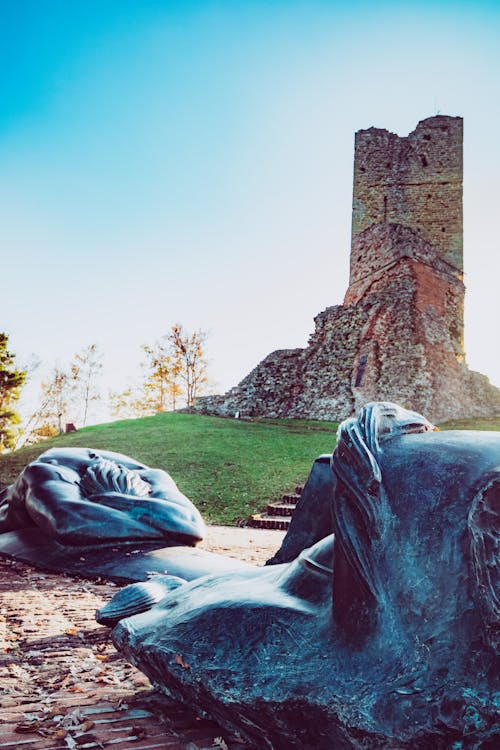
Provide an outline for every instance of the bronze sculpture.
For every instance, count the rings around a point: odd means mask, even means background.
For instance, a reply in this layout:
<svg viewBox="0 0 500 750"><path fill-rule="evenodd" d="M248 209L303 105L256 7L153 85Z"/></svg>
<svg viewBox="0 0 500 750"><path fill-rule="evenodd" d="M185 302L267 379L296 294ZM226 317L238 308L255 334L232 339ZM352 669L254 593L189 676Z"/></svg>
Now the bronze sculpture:
<svg viewBox="0 0 500 750"><path fill-rule="evenodd" d="M500 496L500 433L436 432L426 419L387 402L365 405L358 418L343 422L331 464L331 481L323 484L324 500L331 509L329 535L291 562L198 578L169 590L149 611L121 620L112 633L116 647L166 693L194 705L268 750L381 748L385 750L465 748L491 750L498 744L498 634L499 630L498 503ZM308 514L306 503L298 511L296 526Z"/></svg>
<svg viewBox="0 0 500 750"><path fill-rule="evenodd" d="M48 450L24 469L13 484L0 492L0 554L49 570L88 576L102 576L118 582L145 581L149 573L181 575L184 580L190 580L211 571L243 570L251 565L192 547L205 536L206 528L199 512L190 500L180 492L172 478L163 470L150 468L125 455L87 448L59 448Z"/></svg>
<svg viewBox="0 0 500 750"><path fill-rule="evenodd" d="M169 540L181 544L194 544L204 537L205 527L200 514L191 502L180 492L172 478L164 471L150 468L122 454L85 448L58 448L48 450L26 467L14 484L0 492L0 533L35 527L44 535L63 545L91 545L106 542L128 542L136 540Z"/></svg>

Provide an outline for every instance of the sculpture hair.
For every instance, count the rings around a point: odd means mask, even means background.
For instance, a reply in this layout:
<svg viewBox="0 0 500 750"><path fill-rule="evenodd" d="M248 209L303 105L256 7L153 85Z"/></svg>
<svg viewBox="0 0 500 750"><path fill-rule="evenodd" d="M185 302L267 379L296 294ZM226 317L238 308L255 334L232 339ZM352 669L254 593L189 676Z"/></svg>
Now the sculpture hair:
<svg viewBox="0 0 500 750"><path fill-rule="evenodd" d="M337 446L332 457L332 469L336 477L333 520L336 542L341 546L348 564L354 571L365 593L376 599L381 590L373 558L373 544L382 536L384 525L384 506L381 490L382 478L378 458L384 440L403 434L432 431L437 429L422 416L389 402L377 402L365 405L360 412L359 417L346 420L338 427Z"/></svg>
<svg viewBox="0 0 500 750"><path fill-rule="evenodd" d="M138 472L133 470L128 469L122 465L110 460L99 457L90 465L86 469L80 479L80 487L83 495L88 496L110 492L114 492L141 497L147 496L151 491L150 485L142 479Z"/></svg>

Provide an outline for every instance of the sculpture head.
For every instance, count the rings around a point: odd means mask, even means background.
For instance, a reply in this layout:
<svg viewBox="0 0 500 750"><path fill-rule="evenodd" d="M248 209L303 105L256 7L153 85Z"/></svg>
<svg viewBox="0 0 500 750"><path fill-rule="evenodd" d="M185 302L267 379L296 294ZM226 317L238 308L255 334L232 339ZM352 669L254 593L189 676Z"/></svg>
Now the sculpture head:
<svg viewBox="0 0 500 750"><path fill-rule="evenodd" d="M80 489L83 496L88 497L111 492L116 492L135 497L145 497L151 494L152 489L150 484L142 479L138 471L130 469L119 463L98 456L94 461L87 466L83 466L81 470Z"/></svg>
<svg viewBox="0 0 500 750"><path fill-rule="evenodd" d="M390 620L399 622L403 630L431 635L440 619L456 637L475 640L480 630L490 646L497 642L494 623L499 617L498 519L500 490L500 434L468 431L439 432L423 417L388 402L365 405L358 418L345 421L339 428L338 442L331 464L335 480L333 499L333 527L336 536L334 570L334 616L338 626L350 640L364 637Z"/></svg>

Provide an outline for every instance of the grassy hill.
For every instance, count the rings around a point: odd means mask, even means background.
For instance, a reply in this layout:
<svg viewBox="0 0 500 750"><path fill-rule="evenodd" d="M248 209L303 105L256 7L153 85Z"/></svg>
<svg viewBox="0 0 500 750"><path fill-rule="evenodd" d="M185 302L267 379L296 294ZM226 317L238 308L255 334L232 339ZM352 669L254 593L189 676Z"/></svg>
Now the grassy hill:
<svg viewBox="0 0 500 750"><path fill-rule="evenodd" d="M147 418L117 422L85 428L77 432L63 435L0 457L0 488L10 484L24 466L48 448L60 446L82 446L124 453L150 466L165 469L174 479L180 488L196 505L207 522L234 524L262 508L268 500L280 498L282 494L307 478L313 460L318 454L331 452L335 445L337 423L299 420L236 420L188 414L166 413Z"/></svg>
<svg viewBox="0 0 500 750"><path fill-rule="evenodd" d="M166 469L182 490L196 505L208 523L234 524L262 508L267 501L280 498L284 492L305 481L315 456L332 451L335 445L337 423L308 420L237 420L186 414L165 413L149 418L122 421L85 428L75 433L60 436L0 457L0 488L10 484L24 466L50 447L63 446L82 446L111 450L127 454L151 466ZM500 418L455 421L440 425L441 429L467 429L500 430Z"/></svg>

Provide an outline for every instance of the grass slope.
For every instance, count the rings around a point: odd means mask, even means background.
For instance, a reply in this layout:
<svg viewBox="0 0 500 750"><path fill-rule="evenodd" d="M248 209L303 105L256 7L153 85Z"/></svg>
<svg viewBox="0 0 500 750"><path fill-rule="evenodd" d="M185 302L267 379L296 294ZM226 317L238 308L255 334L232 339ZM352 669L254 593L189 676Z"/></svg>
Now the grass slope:
<svg viewBox="0 0 500 750"><path fill-rule="evenodd" d="M500 431L500 417L485 418L473 418L449 421L440 425L439 426L441 430L471 430L494 431Z"/></svg>
<svg viewBox="0 0 500 750"><path fill-rule="evenodd" d="M335 445L337 423L308 420L236 420L187 414L164 413L153 417L117 422L85 428L76 433L63 435L0 457L0 488L12 483L24 466L50 447L65 446L82 446L111 450L127 454L151 466L165 469L175 480L181 489L198 507L206 521L223 524L234 524L263 508L267 501L280 498L283 493L304 482L316 455L331 452ZM461 429L500 430L500 418L460 420L439 425L441 429Z"/></svg>
<svg viewBox="0 0 500 750"><path fill-rule="evenodd" d="M10 484L25 465L50 447L83 446L125 453L150 466L166 469L180 488L194 503L208 523L233 524L262 509L267 501L280 498L282 494L307 478L312 462L317 455L332 451L335 445L336 423L304 420L237 420L186 414L166 413L143 419L129 420L86 428L74 433L63 435L0 457L0 488Z"/></svg>

